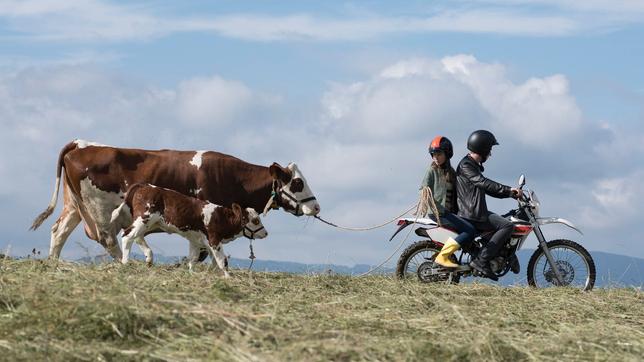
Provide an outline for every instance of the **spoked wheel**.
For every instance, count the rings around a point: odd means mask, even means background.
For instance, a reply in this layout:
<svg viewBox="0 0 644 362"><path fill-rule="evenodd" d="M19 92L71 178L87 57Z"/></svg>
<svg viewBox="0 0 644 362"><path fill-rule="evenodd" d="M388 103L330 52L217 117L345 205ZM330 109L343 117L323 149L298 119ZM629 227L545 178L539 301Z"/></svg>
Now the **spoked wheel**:
<svg viewBox="0 0 644 362"><path fill-rule="evenodd" d="M460 276L455 273L446 272L445 269L435 265L434 258L440 250L431 242L427 240L423 240L415 243L406 248L402 253L397 264L396 276L401 279L407 279L416 278L422 282L426 283L435 282L446 282L456 284L460 281Z"/></svg>
<svg viewBox="0 0 644 362"><path fill-rule="evenodd" d="M562 278L562 284L559 284L555 273L542 249L538 248L532 256L528 264L528 285L541 288L556 286L565 286L577 288L584 290L591 290L594 285L596 277L596 271L593 259L585 248L573 241L561 239L547 242L548 249L552 255L558 270Z"/></svg>

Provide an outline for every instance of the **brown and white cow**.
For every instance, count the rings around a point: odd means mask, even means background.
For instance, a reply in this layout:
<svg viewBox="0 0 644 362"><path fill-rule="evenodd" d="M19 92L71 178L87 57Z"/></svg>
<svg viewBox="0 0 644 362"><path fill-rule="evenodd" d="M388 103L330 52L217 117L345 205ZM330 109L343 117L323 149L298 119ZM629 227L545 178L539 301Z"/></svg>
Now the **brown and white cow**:
<svg viewBox="0 0 644 362"><path fill-rule="evenodd" d="M245 236L251 239L259 239L267 237L267 233L261 222L258 212L251 208L242 209L237 203L233 203L231 208L221 206L192 197L181 194L175 191L146 184L134 184L128 188L124 201L112 214L112 222L122 219L128 220L122 240L123 255L121 261L124 265L128 262L130 251L134 241L141 245L145 253L147 262L151 263L150 249L144 239L145 234L155 231L163 231L173 234L179 234L190 242L189 268L192 269L193 263L198 261L200 248L206 247L212 259L224 273L225 278L229 276L227 260L223 251L223 245L241 236Z"/></svg>
<svg viewBox="0 0 644 362"><path fill-rule="evenodd" d="M123 225L114 225L110 223L112 211L121 204L128 186L137 183L149 183L230 208L235 201L243 208L251 207L259 213L272 202L272 208L280 208L297 216L306 215L317 215L320 211L319 205L297 165L291 162L286 168L274 163L269 167L251 164L229 155L211 151L142 150L138 149L117 148L80 140L76 140L64 146L59 155L55 189L49 207L34 220L31 230L35 230L55 209L60 185L63 180L64 196L64 205L61 215L51 228L50 257L58 258L65 241L81 220L85 222L85 230L88 237L101 243L115 259L120 260L122 256L118 243L117 233Z"/></svg>

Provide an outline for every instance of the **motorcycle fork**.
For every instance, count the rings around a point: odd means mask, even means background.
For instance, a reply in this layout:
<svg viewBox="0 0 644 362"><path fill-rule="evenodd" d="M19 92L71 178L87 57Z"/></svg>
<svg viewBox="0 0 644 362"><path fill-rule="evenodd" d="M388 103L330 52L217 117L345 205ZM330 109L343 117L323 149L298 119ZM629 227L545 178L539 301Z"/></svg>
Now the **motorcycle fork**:
<svg viewBox="0 0 644 362"><path fill-rule="evenodd" d="M563 285L563 279L560 273L558 266L555 261L548 247L544 236L539 226L534 217L530 215L531 220L534 227L534 231L537 238L539 242L539 245L542 249L554 273L557 280L558 285Z"/></svg>

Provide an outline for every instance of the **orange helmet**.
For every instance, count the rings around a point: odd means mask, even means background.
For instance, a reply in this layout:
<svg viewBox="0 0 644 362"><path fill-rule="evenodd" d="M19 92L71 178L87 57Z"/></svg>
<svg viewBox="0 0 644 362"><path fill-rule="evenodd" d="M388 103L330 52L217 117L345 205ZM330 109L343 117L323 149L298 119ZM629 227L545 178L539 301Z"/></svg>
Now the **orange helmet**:
<svg viewBox="0 0 644 362"><path fill-rule="evenodd" d="M429 146L429 153L432 155L437 152L444 152L447 158L451 159L453 155L453 147L451 142L448 138L441 136L436 136L432 141Z"/></svg>

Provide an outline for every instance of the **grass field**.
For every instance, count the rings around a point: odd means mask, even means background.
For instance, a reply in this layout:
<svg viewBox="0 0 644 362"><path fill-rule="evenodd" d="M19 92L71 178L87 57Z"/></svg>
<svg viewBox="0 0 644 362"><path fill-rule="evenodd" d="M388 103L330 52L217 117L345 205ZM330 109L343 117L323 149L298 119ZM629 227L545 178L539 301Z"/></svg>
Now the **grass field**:
<svg viewBox="0 0 644 362"><path fill-rule="evenodd" d="M311 276L235 271L232 279L224 280L202 265L192 274L184 267L162 265L149 268L139 263L123 266L116 264L84 265L33 260L0 260L0 360L166 360L170 361L201 360L335 360L483 360L506 361L531 360L594 360L641 361L644 354L644 293L631 289L603 289L586 293L568 289L537 290L523 287L504 288L477 284L450 286L420 284L414 281L401 282L390 277Z"/></svg>

